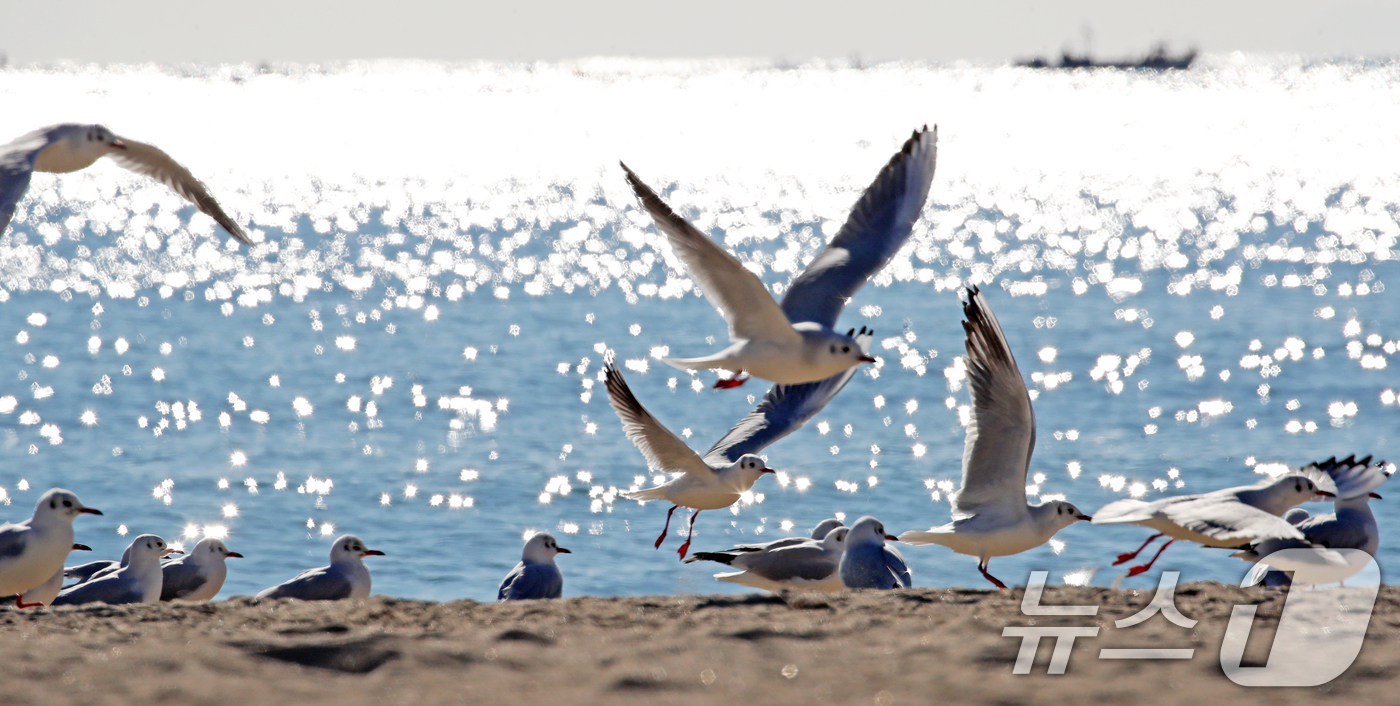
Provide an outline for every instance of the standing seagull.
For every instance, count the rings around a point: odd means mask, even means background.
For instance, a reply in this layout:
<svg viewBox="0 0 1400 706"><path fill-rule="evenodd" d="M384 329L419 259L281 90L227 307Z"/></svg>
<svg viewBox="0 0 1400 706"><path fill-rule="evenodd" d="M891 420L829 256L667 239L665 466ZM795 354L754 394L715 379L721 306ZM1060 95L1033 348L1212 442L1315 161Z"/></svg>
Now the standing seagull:
<svg viewBox="0 0 1400 706"><path fill-rule="evenodd" d="M129 562L116 572L67 588L60 592L51 605L55 606L103 603L115 605L139 603L159 603L162 584L161 557L171 553L181 553L170 548L162 538L156 535L140 535L130 544Z"/></svg>
<svg viewBox="0 0 1400 706"><path fill-rule="evenodd" d="M41 496L30 519L14 524L8 523L0 524L0 595L21 594L46 582L56 573L62 571L64 562L74 543L73 520L80 514L102 515L100 511L84 506L72 492L56 488L48 491Z"/></svg>
<svg viewBox="0 0 1400 706"><path fill-rule="evenodd" d="M1256 541L1247 548L1231 555L1254 563L1282 549L1316 547L1328 549L1358 549L1374 557L1380 546L1379 528L1369 504L1370 499L1382 499L1374 491L1394 473L1394 466L1366 457L1358 461L1354 455L1339 462L1334 458L1313 465L1331 478L1336 486L1333 513L1313 516L1296 507L1283 516L1287 521L1294 512L1302 512L1302 518L1293 523L1304 536L1305 540L1273 538ZM1261 563L1251 573L1255 584L1262 580L1269 586L1288 585L1287 577L1279 570ZM1345 575L1316 583L1338 581L1353 573L1343 560L1337 568ZM1299 567L1308 573L1311 567ZM1288 566L1281 566L1285 570L1293 570Z"/></svg>
<svg viewBox="0 0 1400 706"><path fill-rule="evenodd" d="M568 549L559 547L554 537L548 533L536 533L526 542L522 554L522 559L503 579L498 590L498 600L554 599L561 597L563 581L562 573L555 562L555 555L562 553L572 553Z"/></svg>
<svg viewBox="0 0 1400 706"><path fill-rule="evenodd" d="M213 538L204 538L197 543L188 554L162 565L163 579L160 601L207 602L217 595L225 581L227 573L226 558L244 558L240 553L229 551L223 541Z"/></svg>
<svg viewBox="0 0 1400 706"><path fill-rule="evenodd" d="M1168 546L1180 538L1210 547L1241 547L1253 540L1273 538L1304 539L1304 534L1280 516L1294 506L1314 499L1318 496L1334 497L1334 493L1318 488L1313 479L1322 477L1315 465L1273 478L1266 478L1252 485L1227 488L1202 494L1176 496L1150 502L1129 498L1108 503L1094 515L1093 524L1136 524L1156 530L1137 550L1119 555L1114 566L1132 560L1156 539L1165 536L1171 537L1146 564L1131 567L1127 576L1136 576L1150 569Z"/></svg>
<svg viewBox="0 0 1400 706"><path fill-rule="evenodd" d="M366 549L362 540L355 535L342 535L331 546L329 566L310 569L279 585L264 590L257 594L256 598L294 598L304 600L327 600L360 599L368 597L371 589L371 577L362 559L367 556L384 556L382 551Z"/></svg>
<svg viewBox="0 0 1400 706"><path fill-rule="evenodd" d="M239 225L228 216L199 180L167 154L154 146L119 138L102 125L62 124L38 129L0 147L0 236L4 233L12 218L16 206L27 190L33 172L67 173L87 168L104 156L110 156L119 166L164 184L215 220L239 241L251 246L252 242Z"/></svg>
<svg viewBox="0 0 1400 706"><path fill-rule="evenodd" d="M897 541L896 537L886 533L883 524L874 517L865 516L853 523L846 540L846 548L840 562L839 574L844 587L852 589L879 589L886 590L912 586L912 573L898 552L884 543L888 540Z"/></svg>
<svg viewBox="0 0 1400 706"><path fill-rule="evenodd" d="M42 607L49 605L63 588L64 571L60 570L42 584L21 594L13 596L16 606L20 608ZM91 551L91 548L86 545L76 543L72 545L72 550ZM0 598L0 602L7 601L12 597Z"/></svg>
<svg viewBox="0 0 1400 706"><path fill-rule="evenodd" d="M638 500L664 500L673 503L662 532L654 544L657 549L667 536L671 516L678 507L684 506L697 510L690 517L688 538L677 551L683 560L693 537L693 526L699 511L724 508L734 504L764 473L774 473L758 455L744 455L733 463L709 464L646 410L628 388L620 370L610 362L604 370L610 403L622 422L624 432L645 458L650 468L664 473L681 475L659 486L625 493L626 498Z"/></svg>
<svg viewBox="0 0 1400 706"><path fill-rule="evenodd" d="M1016 554L1042 545L1062 529L1080 520L1092 520L1069 502L1057 500L1030 506L1026 500L1027 473L1035 441L1035 418L1028 392L1003 332L984 295L973 286L964 305L968 385L973 405L965 436L961 487L951 502L953 522L927 531L906 531L898 539L909 544L941 544L955 552L978 557L981 575L1003 591L1006 585L988 573L989 558Z"/></svg>
<svg viewBox="0 0 1400 706"><path fill-rule="evenodd" d="M786 589L810 589L836 593L843 589L839 568L850 528L836 527L820 539L788 538L757 545L740 545L728 550L716 552L699 552L684 561L691 563L698 561L712 561L733 567L740 571L714 574L716 580L744 585L776 592Z"/></svg>
<svg viewBox="0 0 1400 706"><path fill-rule="evenodd" d="M823 380L862 362L874 362L851 334L843 335L833 328L846 303L865 282L885 266L906 241L925 204L935 170L937 131L926 127L909 138L860 197L842 229L792 283L779 306L760 279L733 256L678 215L624 163L627 180L688 271L728 323L731 346L713 355L686 359L664 359L667 364L683 369L699 370L719 368L734 371L734 377L715 383L717 388L734 388L746 381L742 372L786 385Z"/></svg>

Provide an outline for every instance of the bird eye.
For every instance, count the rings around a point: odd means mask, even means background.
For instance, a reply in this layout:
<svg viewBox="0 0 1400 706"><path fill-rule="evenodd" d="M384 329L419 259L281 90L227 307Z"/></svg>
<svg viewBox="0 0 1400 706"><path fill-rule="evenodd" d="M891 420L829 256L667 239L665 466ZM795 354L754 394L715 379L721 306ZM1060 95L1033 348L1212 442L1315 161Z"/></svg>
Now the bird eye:
<svg viewBox="0 0 1400 706"><path fill-rule="evenodd" d="M842 352L844 353L848 353L850 349L849 350L849 346L843 346L842 348Z"/></svg>
<svg viewBox="0 0 1400 706"><path fill-rule="evenodd" d="M836 352L836 348L833 344L830 348L831 353L835 354L834 353Z"/></svg>
<svg viewBox="0 0 1400 706"><path fill-rule="evenodd" d="M65 507L72 507L72 502L66 499L63 503Z"/></svg>

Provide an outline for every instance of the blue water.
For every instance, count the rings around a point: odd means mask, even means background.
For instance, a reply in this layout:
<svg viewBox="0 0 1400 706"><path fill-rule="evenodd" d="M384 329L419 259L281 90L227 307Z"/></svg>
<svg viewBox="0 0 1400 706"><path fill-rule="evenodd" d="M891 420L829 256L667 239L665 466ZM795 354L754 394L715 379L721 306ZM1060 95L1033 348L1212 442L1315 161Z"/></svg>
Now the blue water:
<svg viewBox="0 0 1400 706"><path fill-rule="evenodd" d="M1399 456L1394 278L1400 204L1397 65L1372 62L1314 63L1233 56L1179 74L1049 73L1003 67L890 65L867 68L694 62L583 62L565 65L358 64L338 67L127 67L0 70L0 102L33 107L0 114L0 138L56 121L102 120L120 134L156 143L191 167L260 242L250 253L167 191L106 164L69 176L38 175L0 249L0 520L26 517L42 489L65 486L107 515L78 520L78 539L114 557L136 533L154 532L187 544L212 533L249 558L233 565L223 595L249 594L324 560L333 536L352 531L389 556L370 560L377 592L424 599L491 598L529 530L549 530L576 553L561 558L568 594L630 594L748 590L711 581L716 565L677 563L672 542L652 550L667 508L619 499L615 492L653 481L595 382L605 351L618 356L639 399L701 452L753 406L762 382L723 392L653 356L704 354L722 343L726 327L677 266L626 188L615 160L624 158L701 228L719 235L772 286L785 283L834 231L861 189L915 125L938 122L942 141L932 198L910 246L848 306L842 325L874 325L879 366L864 371L809 425L766 451L782 478L763 478L747 503L698 517L695 549L799 533L833 513L878 515L893 532L944 524L962 453L959 288L973 282L986 289L1034 392L1038 426L1030 498L1066 496L1088 512L1115 498L1201 491L1258 480L1262 472L1336 455ZM1041 549L991 562L1008 582L1048 568L1054 580L1112 582L1112 557L1141 543L1147 529L1075 525ZM918 585L984 585L972 559L937 547L905 548ZM1195 579L1238 581L1247 567L1217 550L1173 546L1157 565ZM1379 501L1383 570L1396 558L1397 515ZM1155 572L1123 585L1155 586Z"/></svg>

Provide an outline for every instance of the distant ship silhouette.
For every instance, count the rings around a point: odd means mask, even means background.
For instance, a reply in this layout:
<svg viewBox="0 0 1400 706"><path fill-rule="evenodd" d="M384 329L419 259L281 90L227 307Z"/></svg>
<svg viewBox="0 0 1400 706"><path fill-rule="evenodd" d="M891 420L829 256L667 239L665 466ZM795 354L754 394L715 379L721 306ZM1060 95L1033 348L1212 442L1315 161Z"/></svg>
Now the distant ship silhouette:
<svg viewBox="0 0 1400 706"><path fill-rule="evenodd" d="M1015 65L1029 68L1048 69L1104 68L1125 69L1139 69L1159 71L1164 70L1178 70L1190 68L1198 53L1194 48L1179 56L1169 56L1165 45L1159 44L1145 57L1135 60L1109 62L1096 60L1088 54L1076 55L1067 50L1063 51L1058 64L1039 56L1029 60L1017 61Z"/></svg>

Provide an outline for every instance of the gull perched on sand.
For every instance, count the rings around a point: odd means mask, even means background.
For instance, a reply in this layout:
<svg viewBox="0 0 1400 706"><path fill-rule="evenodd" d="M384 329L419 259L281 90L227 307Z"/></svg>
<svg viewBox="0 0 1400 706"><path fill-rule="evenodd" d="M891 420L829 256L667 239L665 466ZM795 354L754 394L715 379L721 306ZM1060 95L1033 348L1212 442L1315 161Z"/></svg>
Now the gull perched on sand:
<svg viewBox="0 0 1400 706"><path fill-rule="evenodd" d="M224 542L214 538L203 538L187 554L163 565L163 581L160 599L164 601L205 602L213 599L221 589L227 575L226 558L243 558L242 554L228 550Z"/></svg>
<svg viewBox="0 0 1400 706"><path fill-rule="evenodd" d="M888 540L897 541L897 537L887 534L882 523L874 517L864 516L857 520L850 528L846 541L845 551L840 561L839 575L844 587L851 589L879 589L886 590L912 586L912 572L898 551L884 543Z"/></svg>
<svg viewBox="0 0 1400 706"><path fill-rule="evenodd" d="M734 504L764 473L774 473L759 456L746 455L731 463L712 464L703 459L645 409L628 388L620 370L610 362L604 369L610 404L621 420L624 432L645 458L650 469L664 473L681 475L661 485L624 494L626 498L645 501L664 500L672 503L663 531L654 544L657 549L667 536L670 520L675 510L681 506L696 509L690 518L688 536L677 552L683 560L693 537L694 522L700 510L724 508Z"/></svg>
<svg viewBox="0 0 1400 706"><path fill-rule="evenodd" d="M335 540L330 551L330 562L328 566L310 569L279 585L264 590L256 595L257 598L294 598L304 600L327 600L360 599L368 597L371 589L371 576L362 559L367 556L384 556L382 551L366 549L363 541L355 535L343 535Z"/></svg>
<svg viewBox="0 0 1400 706"><path fill-rule="evenodd" d="M1312 465L1332 478L1335 488L1334 513L1312 516L1300 508L1289 510L1282 518L1294 524L1306 539L1272 538L1255 541L1248 547L1231 555L1246 561L1258 562L1277 551L1293 548L1356 549L1374 557L1379 548L1380 538L1378 525L1369 504L1370 499L1382 499L1373 491L1385 482L1394 471L1394 466L1378 460L1373 462L1370 455L1358 461L1352 456L1339 462L1334 458ZM1300 571L1304 573L1298 583L1330 583L1346 579L1362 566L1350 567L1345 560L1334 561L1330 571L1320 572L1319 567L1291 566L1284 562L1259 563L1251 572L1252 582L1278 587L1290 583L1283 571Z"/></svg>
<svg viewBox="0 0 1400 706"><path fill-rule="evenodd" d="M168 554L181 552L171 549L162 538L156 535L147 534L138 536L129 547L127 564L115 572L67 588L60 592L51 605L79 605L91 603L103 603L115 605L141 603L157 603L160 599L163 578L159 559Z"/></svg>
<svg viewBox="0 0 1400 706"><path fill-rule="evenodd" d="M62 571L64 562L74 543L73 520L80 514L102 515L100 511L84 506L72 492L56 488L48 491L41 496L31 518L18 523L0 523L0 596L21 594L46 582L55 574Z"/></svg>
<svg viewBox="0 0 1400 706"><path fill-rule="evenodd" d="M560 598L562 594L563 576L555 561L555 555L562 553L572 553L568 549L559 547L555 539L550 533L535 533L525 544L521 560L503 579L498 590L498 601Z"/></svg>
<svg viewBox="0 0 1400 706"><path fill-rule="evenodd" d="M199 180L167 154L154 146L118 137L102 125L60 124L34 130L0 147L0 236L4 233L13 216L16 205L28 189L33 172L66 173L85 169L104 156L110 156L119 166L164 184L215 220L237 239L250 246L252 242L239 225L228 216Z"/></svg>
<svg viewBox="0 0 1400 706"><path fill-rule="evenodd" d="M979 557L978 569L989 582L1004 590L1007 586L988 572L989 558L1016 554L1042 545L1062 529L1078 521L1092 519L1064 500L1054 500L1031 506L1026 500L1027 473L1035 442L1035 418L1028 392L1005 336L983 293L973 286L964 305L968 385L973 404L965 438L961 487L951 501L953 522L924 532L912 531L901 534L898 540L911 544L940 544L958 553Z"/></svg>
<svg viewBox="0 0 1400 706"><path fill-rule="evenodd" d="M817 590L835 593L843 589L839 569L849 529L837 526L820 539L800 538L786 538L762 544L740 545L728 550L713 552L698 552L685 560L687 564L699 561L713 561L733 567L739 571L714 574L716 580L744 585L776 592L786 589Z"/></svg>
<svg viewBox="0 0 1400 706"><path fill-rule="evenodd" d="M63 588L64 572L60 570L42 584L27 591L23 594L13 596L16 606L20 608L42 607L51 604L54 599ZM86 545L76 543L72 545L72 550L91 551L91 548ZM0 598L0 602L8 601L11 597Z"/></svg>
<svg viewBox="0 0 1400 706"><path fill-rule="evenodd" d="M128 564L131 549L130 544L124 551L120 560L98 560L70 567L65 567L63 572L66 579L77 579L72 585L77 585L113 573Z"/></svg>
<svg viewBox="0 0 1400 706"><path fill-rule="evenodd" d="M1319 488L1316 482L1326 478L1314 465L1273 478L1266 478L1252 485L1227 488L1202 494L1176 496L1149 502L1130 498L1111 502L1094 514L1093 524L1137 524L1156 530L1137 550L1119 555L1113 565L1118 565L1134 559L1153 541L1163 536L1171 537L1146 564L1131 567L1127 576L1135 576L1149 570L1166 548L1179 538L1211 547L1241 547L1254 540L1274 538L1304 539L1302 532L1280 516L1291 507L1320 496L1333 497L1333 493Z"/></svg>
<svg viewBox="0 0 1400 706"><path fill-rule="evenodd" d="M788 288L781 304L774 301L761 280L735 257L678 215L626 165L622 165L630 185L708 299L717 307L728 323L731 346L713 355L686 359L666 358L665 363L686 370L725 369L735 372L734 377L715 383L718 388L736 387L744 382L743 373L788 385L822 380L863 362L875 362L857 343L854 330L844 336L833 328L846 303L869 277L881 271L907 240L924 207L935 170L937 132L926 127L909 138L859 198L844 226Z"/></svg>

